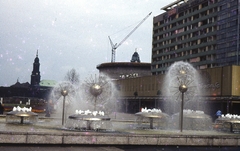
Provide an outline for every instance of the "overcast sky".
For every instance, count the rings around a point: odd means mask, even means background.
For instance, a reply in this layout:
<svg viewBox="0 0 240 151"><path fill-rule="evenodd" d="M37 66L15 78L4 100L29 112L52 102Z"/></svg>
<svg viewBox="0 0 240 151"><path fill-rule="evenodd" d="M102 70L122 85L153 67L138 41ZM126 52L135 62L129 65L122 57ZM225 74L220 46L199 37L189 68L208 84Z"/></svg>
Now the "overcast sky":
<svg viewBox="0 0 240 151"><path fill-rule="evenodd" d="M102 63L111 62L111 47L108 37L109 35L114 43L118 43L142 20L152 11L152 15L116 50L116 62L130 62L132 54L137 50L140 56L141 62L151 62L152 23L153 17L163 13L161 8L174 1L174 0L89 0L0 0L0 74L0 86L9 86L16 83L18 78L19 83L30 82L30 76L33 69L33 62L36 56L37 49L40 62L40 68L41 80L54 80L59 81L63 80L67 72L73 68L79 73L81 82L92 75L98 74L97 65Z"/></svg>

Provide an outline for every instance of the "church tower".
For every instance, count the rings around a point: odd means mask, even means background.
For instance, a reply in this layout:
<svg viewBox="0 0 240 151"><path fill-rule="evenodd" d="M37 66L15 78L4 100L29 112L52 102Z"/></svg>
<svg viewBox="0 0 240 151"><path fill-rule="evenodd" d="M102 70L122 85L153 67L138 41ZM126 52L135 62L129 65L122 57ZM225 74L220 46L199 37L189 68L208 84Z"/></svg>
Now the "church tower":
<svg viewBox="0 0 240 151"><path fill-rule="evenodd" d="M34 86L39 85L40 81L40 76L41 78L40 74L40 70L39 72L40 66L38 55L38 49L37 51L36 58L34 60L33 66L33 70L31 76L31 86Z"/></svg>

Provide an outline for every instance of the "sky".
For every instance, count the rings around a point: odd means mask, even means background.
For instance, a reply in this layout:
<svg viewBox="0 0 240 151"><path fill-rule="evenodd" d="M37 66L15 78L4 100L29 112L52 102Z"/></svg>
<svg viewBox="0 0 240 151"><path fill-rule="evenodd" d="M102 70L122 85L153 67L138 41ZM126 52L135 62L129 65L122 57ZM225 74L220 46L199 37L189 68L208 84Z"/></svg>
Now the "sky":
<svg viewBox="0 0 240 151"><path fill-rule="evenodd" d="M30 82L31 74L33 68L33 64L37 51L40 62L40 70L41 80L50 80L63 81L65 76L70 69L75 69L80 76L80 81L84 81L90 77L98 74L98 70L96 66L102 63L111 62L111 46L108 35L114 43L120 43L151 11L152 13L133 33L129 38L125 40L123 44L116 49L115 62L130 62L132 55L136 49L139 54L141 62L151 62L152 34L152 29L153 17L165 12L161 8L176 0L164 1L166 0L120 0L116 1L112 0L23 0L0 0L0 74L0 86L9 86L14 84L18 81L21 83Z"/></svg>

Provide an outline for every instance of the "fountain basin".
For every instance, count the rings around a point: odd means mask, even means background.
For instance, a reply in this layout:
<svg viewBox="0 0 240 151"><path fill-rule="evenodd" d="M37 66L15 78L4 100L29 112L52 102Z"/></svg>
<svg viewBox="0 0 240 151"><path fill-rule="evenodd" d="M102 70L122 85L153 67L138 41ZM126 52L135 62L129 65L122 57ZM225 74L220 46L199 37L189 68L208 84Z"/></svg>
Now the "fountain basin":
<svg viewBox="0 0 240 151"><path fill-rule="evenodd" d="M203 130L201 131L208 130L212 130L212 120L210 116L206 114L202 113L198 113L194 112L190 113L183 112L183 129L186 130ZM179 127L179 113L175 113L177 114L172 115L171 123L169 124L172 130L173 129L178 129Z"/></svg>
<svg viewBox="0 0 240 151"><path fill-rule="evenodd" d="M218 128L216 129L223 131L231 132L236 133L240 133L240 119L228 118L224 118L220 117L215 120L215 125L218 125Z"/></svg>
<svg viewBox="0 0 240 151"><path fill-rule="evenodd" d="M98 115L94 116L92 115L76 114L72 114L74 115L70 115L67 123L66 127L70 129L81 130L93 130L97 131L100 130L104 131L107 130L112 129L112 125L110 121L111 119L111 118L105 115L106 116Z"/></svg>
<svg viewBox="0 0 240 151"><path fill-rule="evenodd" d="M24 123L28 123L32 124L37 122L38 120L38 114L35 113L30 111L31 112L17 111L10 111L12 112L7 112L6 117L6 122L9 123L19 123L23 124Z"/></svg>
<svg viewBox="0 0 240 151"><path fill-rule="evenodd" d="M149 128L152 129L156 128L159 129L166 129L168 127L168 123L169 115L166 114L161 112L139 112L135 114L137 117L136 122L137 120L138 126L143 127L144 127L143 124L145 122L149 122L150 126Z"/></svg>
<svg viewBox="0 0 240 151"><path fill-rule="evenodd" d="M96 116L90 115L85 115L73 114L75 115L71 115L70 114L69 119L78 120L94 121L100 121L107 120L107 121L111 119L107 116L103 116L97 115Z"/></svg>

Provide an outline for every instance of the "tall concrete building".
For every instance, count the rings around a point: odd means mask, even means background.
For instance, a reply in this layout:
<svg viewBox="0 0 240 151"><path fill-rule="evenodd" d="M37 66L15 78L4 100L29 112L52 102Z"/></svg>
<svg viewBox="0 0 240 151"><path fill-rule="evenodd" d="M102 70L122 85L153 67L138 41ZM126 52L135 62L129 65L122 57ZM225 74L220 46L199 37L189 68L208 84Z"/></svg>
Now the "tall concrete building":
<svg viewBox="0 0 240 151"><path fill-rule="evenodd" d="M153 75L164 74L170 65L177 61L184 61L189 62L197 69L202 69L232 65L239 65L240 58L239 57L239 13L238 9L240 5L238 0L178 0L162 8L165 12L153 18L152 57L151 71Z"/></svg>
<svg viewBox="0 0 240 151"><path fill-rule="evenodd" d="M164 109L164 105L169 103L164 93L164 84L165 74L170 66L175 62L180 61L190 62L201 74L204 93L199 100L198 108L208 114L214 116L217 110L221 110L225 114L227 113L240 114L240 80L239 36L240 15L238 9L240 5L238 0L176 0L176 1L162 8L165 12L153 18L152 52L151 69L152 75L125 79L118 79L116 82L119 87L120 94L119 98L124 104L122 109L126 112L134 113L139 112L142 107L153 108L161 108L164 112L169 113L169 108ZM208 104L210 109L207 109L206 104Z"/></svg>

